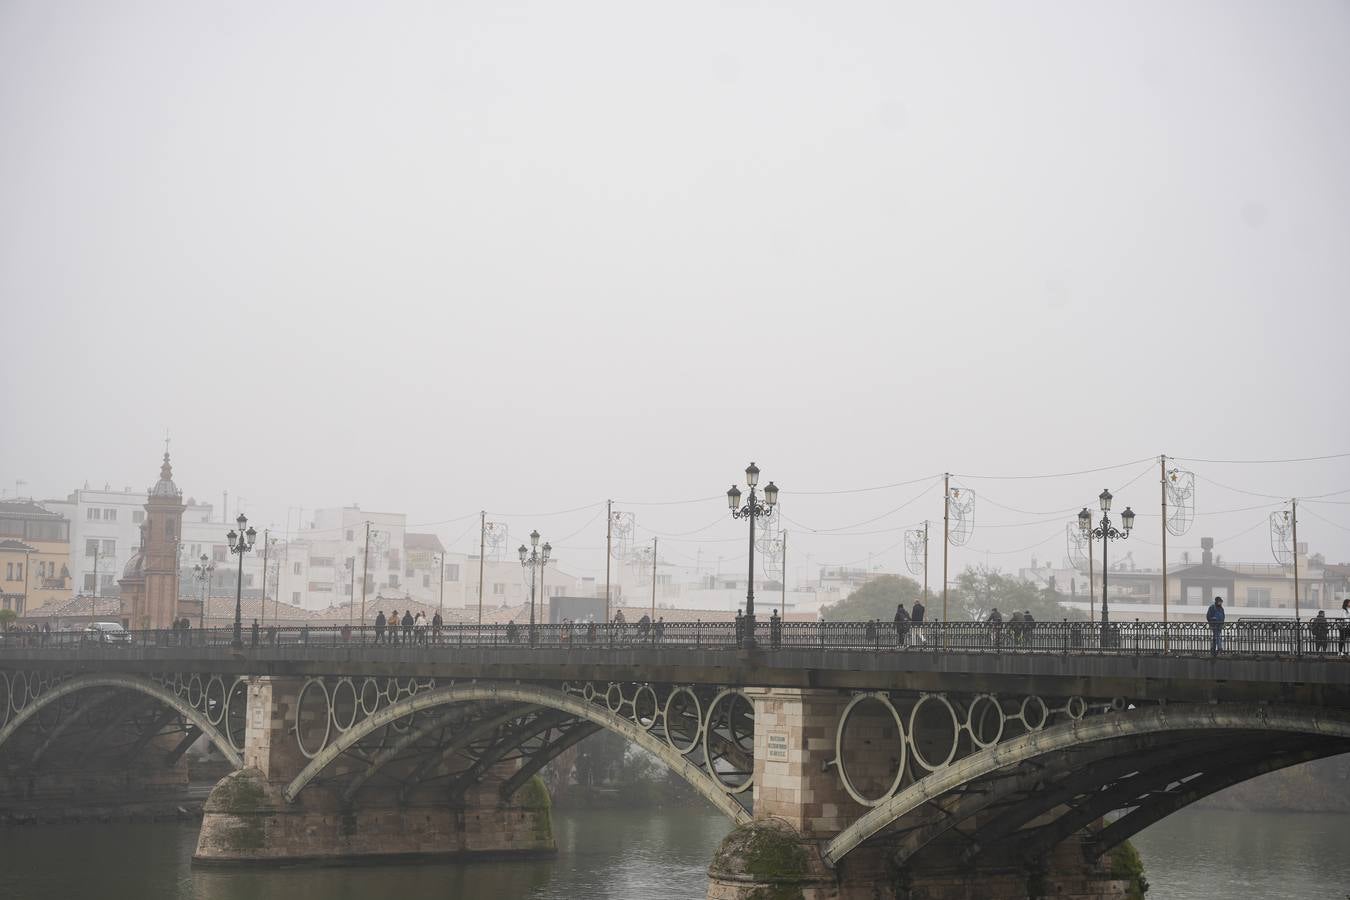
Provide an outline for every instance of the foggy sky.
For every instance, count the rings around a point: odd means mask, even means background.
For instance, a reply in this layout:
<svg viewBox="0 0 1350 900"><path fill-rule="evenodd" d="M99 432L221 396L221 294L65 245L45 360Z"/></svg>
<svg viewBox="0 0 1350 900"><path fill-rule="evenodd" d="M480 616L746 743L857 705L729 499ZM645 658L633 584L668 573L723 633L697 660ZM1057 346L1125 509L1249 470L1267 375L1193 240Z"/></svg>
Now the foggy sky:
<svg viewBox="0 0 1350 900"><path fill-rule="evenodd" d="M744 558L743 525L727 519L722 494L752 458L781 486L787 515L811 529L854 525L899 507L925 484L855 494L792 494L890 484L949 471L969 476L1070 472L1166 454L1217 460L1300 458L1350 450L1346 339L1350 327L1350 6L1342 2L916 4L872 3L48 3L0 2L0 382L0 488L57 498L84 484L144 487L155 480L166 428L183 491L216 504L226 489L260 525L299 519L289 508L345 505L396 512L474 550L478 509L554 540L565 569L592 574L601 564L605 522L588 503L713 498L704 503L633 507L641 527L667 534L663 559ZM980 503L975 536L955 560L1004 567L1063 557L1062 511L1145 472L1146 463L1071 479L955 481L1014 511ZM835 537L793 529L793 562L900 565L903 526L941 516L940 487L912 505ZM1189 464L1202 478L1280 498L1350 489L1350 459L1282 465ZM1177 549L1215 535L1225 559L1270 562L1264 508L1204 516ZM1308 505L1299 536L1333 560L1350 558L1350 504ZM1149 470L1118 496L1141 513L1135 560L1156 565L1158 478ZM1201 513L1273 503L1200 481Z"/></svg>

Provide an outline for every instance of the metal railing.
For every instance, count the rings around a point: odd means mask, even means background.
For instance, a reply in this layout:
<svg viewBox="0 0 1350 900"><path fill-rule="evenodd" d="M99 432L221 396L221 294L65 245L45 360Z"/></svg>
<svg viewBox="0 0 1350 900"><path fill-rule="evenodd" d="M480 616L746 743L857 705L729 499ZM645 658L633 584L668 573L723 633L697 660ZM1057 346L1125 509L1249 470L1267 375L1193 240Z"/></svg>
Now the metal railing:
<svg viewBox="0 0 1350 900"><path fill-rule="evenodd" d="M840 650L894 653L968 653L1094 655L1219 655L1235 657L1339 657L1350 651L1350 626L1333 619L1325 629L1309 621L1240 620L1224 624L1217 633L1208 623L1119 622L1109 624L1070 621L1025 623L935 622L901 627L881 622L774 622L757 621L753 644L759 651L800 650ZM733 651L750 646L749 635L732 622L635 624L452 625L377 630L372 626L270 626L243 630L243 650L312 646L360 648L381 656L401 652L452 653L459 648L547 649L592 652L613 649L652 648ZM232 627L92 633L87 631L56 632L6 631L0 634L0 658L8 648L99 648L113 651L140 647L230 648L234 639Z"/></svg>

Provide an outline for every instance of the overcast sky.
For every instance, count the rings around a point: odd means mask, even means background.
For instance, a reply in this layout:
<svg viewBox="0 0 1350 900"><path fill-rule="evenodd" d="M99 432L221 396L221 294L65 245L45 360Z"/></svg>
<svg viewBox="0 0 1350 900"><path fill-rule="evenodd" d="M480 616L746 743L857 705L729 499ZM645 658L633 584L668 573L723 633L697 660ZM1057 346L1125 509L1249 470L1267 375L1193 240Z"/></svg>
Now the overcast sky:
<svg viewBox="0 0 1350 900"><path fill-rule="evenodd" d="M1350 313L1350 6L1344 2L928 3L61 3L0 1L0 423L0 488L46 498L90 486L151 484L168 428L179 487L216 504L225 490L261 525L299 519L289 508L346 505L400 512L468 551L483 507L521 534L538 526L573 571L597 572L605 529L599 506L543 517L613 497L667 539L663 558L744 566L743 525L727 519L722 494L752 458L781 486L796 560L901 567L903 527L942 515L940 482L845 494L796 494L893 484L949 471L977 494L976 530L957 559L1009 568L1064 556L1063 516L1109 485L1142 515L1130 549L1141 564L1157 562L1158 453L1220 461L1301 458L1350 451L1347 343ZM1269 561L1265 498L1350 489L1350 458L1287 464L1197 464L1199 521L1179 546L1213 534L1227 560ZM1307 507L1299 535L1333 560L1350 558L1350 492ZM992 480L969 476L1072 472L1135 460L1138 464L1075 478ZM704 503L636 507L632 502L708 498Z"/></svg>

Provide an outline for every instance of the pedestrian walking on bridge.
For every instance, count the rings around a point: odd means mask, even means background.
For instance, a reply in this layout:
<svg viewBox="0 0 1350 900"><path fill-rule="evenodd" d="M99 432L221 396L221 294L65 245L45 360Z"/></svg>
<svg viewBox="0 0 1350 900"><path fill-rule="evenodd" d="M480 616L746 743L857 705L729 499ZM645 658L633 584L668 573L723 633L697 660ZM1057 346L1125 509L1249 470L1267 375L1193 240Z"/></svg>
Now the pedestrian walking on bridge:
<svg viewBox="0 0 1350 900"><path fill-rule="evenodd" d="M403 632L402 637L404 644L411 643L413 639L414 619L409 608L404 611L402 622L402 628Z"/></svg>
<svg viewBox="0 0 1350 900"><path fill-rule="evenodd" d="M384 612L381 609L377 614L374 623L374 635L375 633L374 643L378 645L382 642L385 633L387 620Z"/></svg>

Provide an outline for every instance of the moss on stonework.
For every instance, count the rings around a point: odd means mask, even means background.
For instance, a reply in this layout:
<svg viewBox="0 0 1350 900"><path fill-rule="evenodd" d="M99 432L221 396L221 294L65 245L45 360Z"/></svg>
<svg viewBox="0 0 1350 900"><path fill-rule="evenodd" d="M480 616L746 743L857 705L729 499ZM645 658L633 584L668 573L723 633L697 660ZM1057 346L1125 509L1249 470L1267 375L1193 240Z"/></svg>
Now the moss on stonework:
<svg viewBox="0 0 1350 900"><path fill-rule="evenodd" d="M788 900L802 894L796 885L810 878L808 857L799 836L789 828L770 822L753 822L734 829L723 841L715 855L712 870L745 876L767 884L751 896L765 900ZM779 887L788 888L785 893Z"/></svg>
<svg viewBox="0 0 1350 900"><path fill-rule="evenodd" d="M261 782L262 774L257 770L246 769L229 775L216 785L208 799L209 808L213 811L235 814L264 813L271 811L271 805L264 786Z"/></svg>
<svg viewBox="0 0 1350 900"><path fill-rule="evenodd" d="M1144 876L1144 869L1142 860L1137 850L1129 841L1125 841L1112 850L1109 856L1111 878L1128 881L1127 897L1131 900L1141 900L1149 889L1148 881Z"/></svg>
<svg viewBox="0 0 1350 900"><path fill-rule="evenodd" d="M515 803L524 809L538 809L547 810L551 808L551 798L543 780L539 775L535 775L519 788L515 795Z"/></svg>
<svg viewBox="0 0 1350 900"><path fill-rule="evenodd" d="M273 805L268 795L262 773L256 769L245 769L226 776L212 790L205 807L206 813L228 817L219 820L214 830L215 839L223 849L238 853L249 853L264 849L266 841L265 826L267 816L274 812Z"/></svg>
<svg viewBox="0 0 1350 900"><path fill-rule="evenodd" d="M795 885L758 886L746 896L746 900L804 900L804 895L800 887Z"/></svg>

